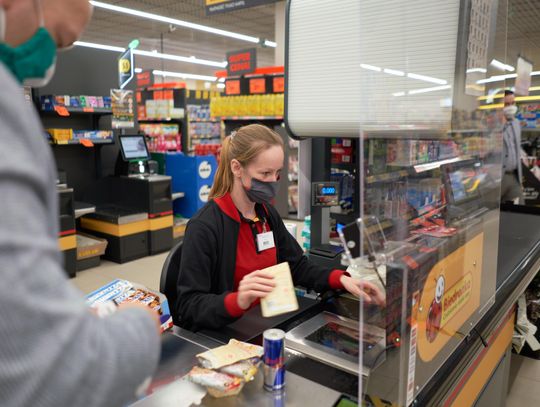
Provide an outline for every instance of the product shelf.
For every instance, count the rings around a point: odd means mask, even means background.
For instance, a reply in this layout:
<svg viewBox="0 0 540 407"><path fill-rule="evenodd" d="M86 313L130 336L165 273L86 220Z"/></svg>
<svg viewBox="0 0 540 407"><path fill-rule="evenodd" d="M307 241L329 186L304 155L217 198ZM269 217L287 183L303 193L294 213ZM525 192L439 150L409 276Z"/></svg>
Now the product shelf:
<svg viewBox="0 0 540 407"><path fill-rule="evenodd" d="M83 107L65 107L66 111L71 114L88 114L103 115L107 115L112 114L112 108ZM52 110L40 109L40 112L47 114L52 114L57 115L61 117L66 117L58 112L57 110Z"/></svg>
<svg viewBox="0 0 540 407"><path fill-rule="evenodd" d="M373 175L366 177L365 182L367 184L371 184L379 182L392 182L404 177L408 175L408 171L404 170L400 170L400 171L389 172L384 174Z"/></svg>
<svg viewBox="0 0 540 407"><path fill-rule="evenodd" d="M139 124L140 123L158 123L169 122L176 123L185 121L185 118L154 118L150 119L146 118L148 119L138 119Z"/></svg>
<svg viewBox="0 0 540 407"><path fill-rule="evenodd" d="M217 119L224 121L239 121L258 120L271 120L278 121L283 120L283 116L221 116L216 118Z"/></svg>
<svg viewBox="0 0 540 407"><path fill-rule="evenodd" d="M54 145L79 145L84 143L85 142L81 140L87 140L91 142L95 145L115 144L113 139L102 139L104 140L96 139L73 139L71 140L60 141L54 142L50 141L49 144Z"/></svg>

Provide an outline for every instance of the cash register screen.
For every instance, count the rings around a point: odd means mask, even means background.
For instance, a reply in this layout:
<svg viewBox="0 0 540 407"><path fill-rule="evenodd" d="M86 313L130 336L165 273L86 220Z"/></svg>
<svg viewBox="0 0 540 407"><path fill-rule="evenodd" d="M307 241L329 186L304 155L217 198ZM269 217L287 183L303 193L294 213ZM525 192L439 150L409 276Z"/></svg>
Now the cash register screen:
<svg viewBox="0 0 540 407"><path fill-rule="evenodd" d="M145 139L143 135L137 135L133 136L120 136L120 146L123 158L125 161L146 160L151 159L146 145Z"/></svg>

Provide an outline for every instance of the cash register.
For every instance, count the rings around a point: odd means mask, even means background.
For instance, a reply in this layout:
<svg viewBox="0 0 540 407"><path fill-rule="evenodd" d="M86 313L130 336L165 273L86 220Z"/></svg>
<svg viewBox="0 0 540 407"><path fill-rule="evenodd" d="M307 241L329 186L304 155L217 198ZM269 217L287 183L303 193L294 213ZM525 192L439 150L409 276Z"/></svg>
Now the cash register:
<svg viewBox="0 0 540 407"><path fill-rule="evenodd" d="M120 151L116 162L115 173L118 176L132 176L147 177L153 173L155 173L154 166L149 153L144 135L123 135L119 137Z"/></svg>

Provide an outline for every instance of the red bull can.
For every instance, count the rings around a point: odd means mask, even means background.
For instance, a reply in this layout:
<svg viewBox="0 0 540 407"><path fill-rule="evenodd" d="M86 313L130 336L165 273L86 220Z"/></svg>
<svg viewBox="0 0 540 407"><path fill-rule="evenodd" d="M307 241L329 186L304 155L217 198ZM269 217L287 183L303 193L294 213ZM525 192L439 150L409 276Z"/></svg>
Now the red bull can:
<svg viewBox="0 0 540 407"><path fill-rule="evenodd" d="M264 353L263 360L264 388L268 391L273 391L282 389L285 385L284 347L285 332L278 329L270 329L263 332L263 341Z"/></svg>

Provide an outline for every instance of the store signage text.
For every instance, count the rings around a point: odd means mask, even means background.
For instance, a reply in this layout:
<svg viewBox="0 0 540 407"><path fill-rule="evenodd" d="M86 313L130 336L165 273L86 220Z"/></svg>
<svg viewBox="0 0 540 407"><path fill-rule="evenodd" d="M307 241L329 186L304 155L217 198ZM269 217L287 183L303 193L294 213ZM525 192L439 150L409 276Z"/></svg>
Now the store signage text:
<svg viewBox="0 0 540 407"><path fill-rule="evenodd" d="M205 0L206 10L206 15L209 15L234 11L240 9L263 5L277 2L278 0Z"/></svg>
<svg viewBox="0 0 540 407"><path fill-rule="evenodd" d="M227 53L227 68L228 76L237 76L245 74L252 73L256 68L256 48L238 51Z"/></svg>

